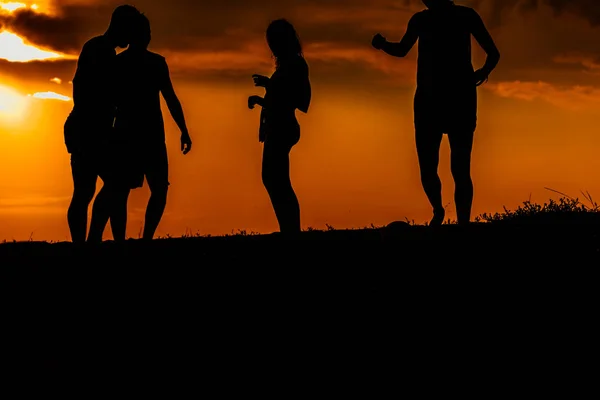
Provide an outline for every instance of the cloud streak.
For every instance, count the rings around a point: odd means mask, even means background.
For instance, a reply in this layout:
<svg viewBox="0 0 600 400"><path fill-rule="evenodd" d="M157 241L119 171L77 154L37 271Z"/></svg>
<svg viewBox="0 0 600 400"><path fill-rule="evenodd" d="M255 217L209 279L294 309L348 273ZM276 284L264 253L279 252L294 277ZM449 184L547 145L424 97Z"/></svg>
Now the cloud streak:
<svg viewBox="0 0 600 400"><path fill-rule="evenodd" d="M67 96L61 95L57 93L50 91L46 91L48 92L37 92L30 96L36 99L49 100L55 100L64 101L66 102L71 101L71 98Z"/></svg>
<svg viewBox="0 0 600 400"><path fill-rule="evenodd" d="M490 83L485 87L501 97L507 98L511 98L529 102L540 100L560 108L572 111L600 111L600 88L592 86L561 86L542 81L532 82L511 81L511 82Z"/></svg>

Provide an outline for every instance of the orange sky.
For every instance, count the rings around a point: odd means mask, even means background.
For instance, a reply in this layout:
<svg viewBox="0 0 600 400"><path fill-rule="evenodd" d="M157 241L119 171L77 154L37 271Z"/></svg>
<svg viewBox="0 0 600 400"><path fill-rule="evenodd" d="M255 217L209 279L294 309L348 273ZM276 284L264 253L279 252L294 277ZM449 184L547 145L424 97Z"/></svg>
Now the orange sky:
<svg viewBox="0 0 600 400"><path fill-rule="evenodd" d="M179 153L177 129L165 110L172 182L167 209L157 234L178 236L185 233L222 234L242 229L263 233L275 231L278 226L260 178L261 146L257 140L259 111L246 109L247 95L261 94L252 84L251 73L271 74L272 66L263 31L271 18L288 17L298 28L311 70L314 96L309 115L299 115L303 138L292 152L292 179L301 203L303 227L325 228L325 224L344 229L407 219L422 223L430 218L430 208L420 185L412 121L416 47L406 59L394 59L370 48L371 35L380 31L391 40L399 40L410 15L423 7L418 0L302 0L268 0L257 3L238 0L215 2L173 0L168 3L142 0L133 3L146 13L154 25L151 49L167 56L194 142L194 149L185 157ZM600 197L599 159L600 137L597 131L600 105L600 3L593 1L527 0L456 1L478 9L501 50L502 60L488 83L480 88L479 120L473 156L473 174L476 187L474 215L515 207L529 198L540 203L557 197L543 188L549 187L577 197L582 189ZM37 8L0 7L0 240L69 240L66 213L72 188L68 155L63 142L62 126L73 104L69 101L76 57L85 40L104 31L116 2L95 0L36 1ZM129 236L138 238L148 191L146 187L134 191L130 204ZM447 143L444 139L440 170L449 217L454 219L453 186L449 171ZM26 62L22 59L44 58L49 52L60 58ZM473 60L477 67L484 61L478 49Z"/></svg>

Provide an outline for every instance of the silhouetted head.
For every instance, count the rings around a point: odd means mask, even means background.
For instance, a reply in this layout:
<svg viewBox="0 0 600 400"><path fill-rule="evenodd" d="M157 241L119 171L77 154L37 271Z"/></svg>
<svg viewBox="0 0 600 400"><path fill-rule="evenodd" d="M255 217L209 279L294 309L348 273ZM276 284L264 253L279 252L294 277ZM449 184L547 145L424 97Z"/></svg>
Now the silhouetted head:
<svg viewBox="0 0 600 400"><path fill-rule="evenodd" d="M266 36L267 42L276 61L277 66L286 61L295 57L303 57L302 47L297 32L291 23L284 19L279 19L270 23L266 32Z"/></svg>
<svg viewBox="0 0 600 400"><path fill-rule="evenodd" d="M453 0L422 0L426 7L430 8L435 8L441 6L445 6L453 3Z"/></svg>
<svg viewBox="0 0 600 400"><path fill-rule="evenodd" d="M135 21L132 27L131 35L130 48L133 49L140 49L144 50L147 49L151 40L151 25L149 20L145 14L141 13L135 18Z"/></svg>
<svg viewBox="0 0 600 400"><path fill-rule="evenodd" d="M106 34L109 36L116 46L123 48L129 46L131 29L134 20L140 13L138 9L131 5L120 5L113 12L109 26Z"/></svg>

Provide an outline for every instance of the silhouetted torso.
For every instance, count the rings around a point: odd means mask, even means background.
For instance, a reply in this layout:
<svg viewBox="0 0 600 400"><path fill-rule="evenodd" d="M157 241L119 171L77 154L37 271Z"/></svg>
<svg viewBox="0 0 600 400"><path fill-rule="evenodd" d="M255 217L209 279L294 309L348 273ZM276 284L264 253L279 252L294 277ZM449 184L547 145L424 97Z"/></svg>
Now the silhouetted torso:
<svg viewBox="0 0 600 400"><path fill-rule="evenodd" d="M109 128L113 125L115 107L114 102L114 62L116 58L116 51L105 36L99 36L89 40L83 47L78 61L75 75L73 79L73 99L74 103L73 112L81 123L88 128L81 132L82 140L91 139L95 132L100 135L107 132L103 130Z"/></svg>
<svg viewBox="0 0 600 400"><path fill-rule="evenodd" d="M417 84L419 89L440 91L451 90L462 87L474 88L471 46L471 37L472 27L478 18L476 12L471 8L455 5L450 5L434 9L428 9L414 15L419 36L418 57Z"/></svg>
<svg viewBox="0 0 600 400"><path fill-rule="evenodd" d="M452 132L471 132L476 128L477 112L477 89L475 82L471 50L471 35L479 17L472 8L451 4L437 9L428 9L414 15L414 20L418 34L417 89L415 96L415 125L418 130Z"/></svg>
<svg viewBox="0 0 600 400"><path fill-rule="evenodd" d="M169 78L168 68L165 58L158 54L149 51L127 50L117 56L116 66L118 70L117 108L115 126L119 133L127 136L127 139L132 140L143 146L162 145L165 141L164 121L161 109L160 93Z"/></svg>
<svg viewBox="0 0 600 400"><path fill-rule="evenodd" d="M311 98L311 87L310 87L308 66L304 58L300 57L295 58L281 64L271 76L265 95L265 105L261 113L261 135L270 135L271 138L284 135L289 136L299 136L299 126L296 117L295 110L299 109L304 112L307 112Z"/></svg>

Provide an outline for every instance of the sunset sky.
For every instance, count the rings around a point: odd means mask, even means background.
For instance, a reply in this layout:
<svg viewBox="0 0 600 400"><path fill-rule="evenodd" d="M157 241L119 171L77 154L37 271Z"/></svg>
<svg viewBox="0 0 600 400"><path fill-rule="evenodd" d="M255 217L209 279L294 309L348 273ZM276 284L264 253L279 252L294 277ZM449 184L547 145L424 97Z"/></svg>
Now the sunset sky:
<svg viewBox="0 0 600 400"><path fill-rule="evenodd" d="M267 0L260 1L140 0L131 3L146 13L153 25L152 50L166 56L177 92L183 105L195 148L185 157L178 151L179 134L165 107L171 185L167 210L157 234L179 236L187 232L218 235L243 230L265 233L277 231L277 223L260 176L262 146L258 141L259 110L247 110L247 96L263 93L252 85L252 73L272 74L273 65L263 33L271 18L286 17L296 26L304 45L313 87L313 101L308 115L298 114L303 136L292 152L292 179L301 204L303 228L355 228L407 219L423 224L432 212L420 184L414 141L412 114L417 47L404 59L392 58L369 47L373 34L380 32L390 40L400 40L410 16L424 7L419 0ZM514 208L529 198L540 203L557 196L543 188L548 187L578 198L582 189L600 198L600 1L591 0L463 0L456 3L474 7L482 16L501 51L501 63L479 91L479 115L473 157L475 194L474 215ZM91 37L105 32L113 8L122 3L109 0L41 0L34 2L0 2L0 240L70 240L65 214L73 191L69 161L63 139L63 124L71 109L72 79L81 46ZM131 194L129 236L138 237L149 192L146 186ZM455 217L447 144L444 138L440 170L449 217ZM474 65L483 65L483 54L475 44Z"/></svg>

